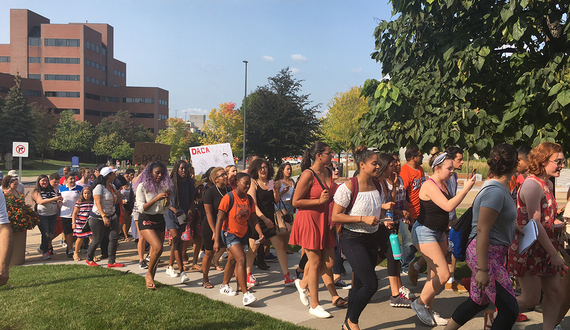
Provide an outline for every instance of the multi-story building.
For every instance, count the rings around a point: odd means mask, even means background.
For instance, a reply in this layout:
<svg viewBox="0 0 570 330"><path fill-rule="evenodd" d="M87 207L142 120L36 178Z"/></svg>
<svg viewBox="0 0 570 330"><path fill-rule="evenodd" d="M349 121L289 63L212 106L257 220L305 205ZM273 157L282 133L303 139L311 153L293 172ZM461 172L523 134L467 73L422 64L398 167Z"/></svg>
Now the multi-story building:
<svg viewBox="0 0 570 330"><path fill-rule="evenodd" d="M14 77L19 74L22 78L22 86L29 100L51 109L58 113L64 110L72 110L77 120L84 120L96 125L104 117L110 116L122 110L129 111L134 123L143 125L155 133L167 126L169 92L157 87L126 87L126 63L114 58L114 42L113 27L107 24L81 23L59 24L51 24L49 19L25 9L10 9L10 44L0 44L0 97L5 97L10 87L14 86Z"/></svg>

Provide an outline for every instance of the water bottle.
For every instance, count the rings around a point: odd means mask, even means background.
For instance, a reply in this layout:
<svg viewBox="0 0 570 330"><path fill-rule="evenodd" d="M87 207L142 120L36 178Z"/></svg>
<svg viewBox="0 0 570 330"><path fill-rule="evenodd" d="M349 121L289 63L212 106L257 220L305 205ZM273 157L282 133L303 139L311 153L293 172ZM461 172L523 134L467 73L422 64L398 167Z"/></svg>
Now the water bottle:
<svg viewBox="0 0 570 330"><path fill-rule="evenodd" d="M390 209L386 211L386 217L392 219L393 217L393 211L394 210Z"/></svg>
<svg viewBox="0 0 570 330"><path fill-rule="evenodd" d="M398 237L394 229L390 234L389 238L393 255L395 260L401 260L402 256L402 254Z"/></svg>

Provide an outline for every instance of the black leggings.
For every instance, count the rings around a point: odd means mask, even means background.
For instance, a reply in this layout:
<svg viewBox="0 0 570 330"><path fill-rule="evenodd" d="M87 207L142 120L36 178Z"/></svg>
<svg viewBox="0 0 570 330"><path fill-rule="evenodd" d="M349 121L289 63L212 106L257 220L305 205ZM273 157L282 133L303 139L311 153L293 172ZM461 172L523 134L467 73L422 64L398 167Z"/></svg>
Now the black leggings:
<svg viewBox="0 0 570 330"><path fill-rule="evenodd" d="M491 329L511 329L514 324L515 323L519 313L519 307L516 298L512 295L495 280L496 294L495 305L498 311L498 314L494 321ZM489 304L479 305L476 303L469 297L466 301L459 305L452 315L452 319L461 326L473 318L477 314L487 308Z"/></svg>

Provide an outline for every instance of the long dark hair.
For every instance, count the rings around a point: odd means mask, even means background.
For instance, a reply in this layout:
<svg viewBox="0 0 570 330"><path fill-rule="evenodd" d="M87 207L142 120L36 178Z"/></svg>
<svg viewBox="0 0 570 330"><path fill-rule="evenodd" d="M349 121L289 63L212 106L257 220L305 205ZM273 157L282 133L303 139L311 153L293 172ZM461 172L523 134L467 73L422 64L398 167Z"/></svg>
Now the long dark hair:
<svg viewBox="0 0 570 330"><path fill-rule="evenodd" d="M291 171L292 169L292 167L290 163L288 162L284 162L286 163L282 163L279 167L276 175L274 180L276 181L281 180L284 178L284 173L283 175L284 170L287 166L291 167Z"/></svg>
<svg viewBox="0 0 570 330"><path fill-rule="evenodd" d="M177 160L173 166L173 168L170 174L170 177L172 181L173 186L175 190L175 201L174 206L178 208L179 202L179 198L178 179L179 177L178 172L179 168L185 164L187 165L186 177L186 181L190 179L189 175L189 171L188 164L183 160Z"/></svg>
<svg viewBox="0 0 570 330"><path fill-rule="evenodd" d="M314 161L317 154L325 152L327 147L329 147L329 145L323 142L319 141L314 143L311 147L311 148L306 149L303 156L301 164L301 170L303 171L307 169L311 166L313 161Z"/></svg>
<svg viewBox="0 0 570 330"><path fill-rule="evenodd" d="M49 181L49 177L47 175L43 174L41 175L39 175L36 181L36 185L34 189L34 192L38 192L44 190L50 192L54 192L54 190ZM42 189L39 183L41 179L42 179L44 178L48 179L48 186L44 189Z"/></svg>

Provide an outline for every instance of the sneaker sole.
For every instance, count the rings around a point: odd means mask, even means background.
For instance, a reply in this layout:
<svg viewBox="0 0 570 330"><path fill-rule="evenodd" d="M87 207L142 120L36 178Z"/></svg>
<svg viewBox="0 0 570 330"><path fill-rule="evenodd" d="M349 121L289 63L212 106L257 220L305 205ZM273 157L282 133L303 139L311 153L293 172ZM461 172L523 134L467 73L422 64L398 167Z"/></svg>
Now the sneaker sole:
<svg viewBox="0 0 570 330"><path fill-rule="evenodd" d="M416 315L420 321L426 325L431 326L431 327L436 326L435 321L434 321L430 319L431 322L427 322L421 318L418 312L414 306L413 302L410 306L412 310L416 313Z"/></svg>
<svg viewBox="0 0 570 330"><path fill-rule="evenodd" d="M330 318L332 315L330 313L326 312L326 314L322 313L324 314L320 314L317 312L313 312L312 308L311 310L310 308L309 313L312 315L317 317L318 318Z"/></svg>
<svg viewBox="0 0 570 330"><path fill-rule="evenodd" d="M254 298L254 299L247 302L244 302L243 305L246 306L247 306L257 301L257 298Z"/></svg>

